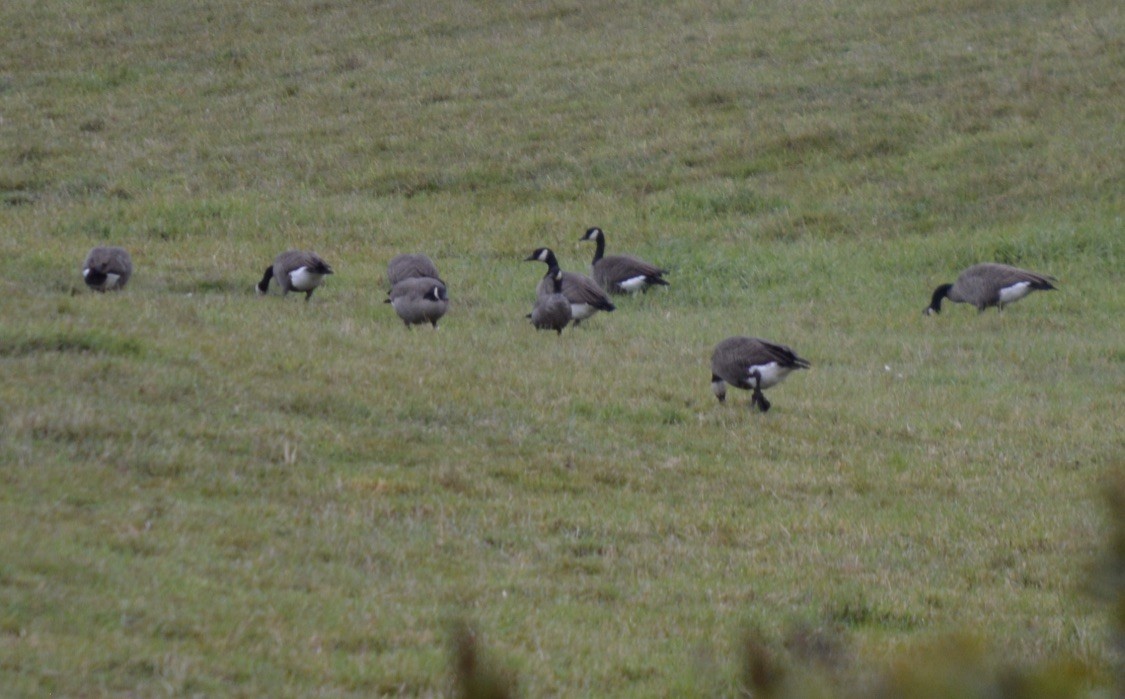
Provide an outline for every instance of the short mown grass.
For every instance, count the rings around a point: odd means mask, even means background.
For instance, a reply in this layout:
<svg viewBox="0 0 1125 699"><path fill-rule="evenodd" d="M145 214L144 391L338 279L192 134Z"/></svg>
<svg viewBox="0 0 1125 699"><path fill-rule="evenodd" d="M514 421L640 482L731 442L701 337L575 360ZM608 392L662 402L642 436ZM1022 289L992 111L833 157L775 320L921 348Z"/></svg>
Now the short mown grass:
<svg viewBox="0 0 1125 699"><path fill-rule="evenodd" d="M862 695L874 676L903 691L951 665L1055 666L1068 692L1111 692L1117 671L1110 609L1092 592L1095 564L1109 542L1103 483L1123 469L1122 312L1125 14L1116 2L698 4L362 4L352 0L236 6L219 3L40 3L18 0L0 6L0 255L4 259L0 322L0 685L11 696L437 696L455 691L458 648L477 648L525 696L732 696L771 677L769 653L797 664L835 658L822 680L787 685L797 696ZM556 337L526 322L543 264L521 262L534 247L551 245L565 269L584 270L594 251L578 239L590 224L605 228L610 252L634 253L668 268L670 283ZM708 355L715 342L738 333L789 343L814 365L772 391L773 411L757 414L740 391L720 406L709 391ZM934 287L986 259L1054 274L1060 286L996 313L951 304L938 318L921 315ZM439 330L406 330L384 301L383 269L395 253L428 252L449 284L452 305ZM337 270L311 299L256 296L253 285L279 250L314 248ZM77 269L89 247L105 242L129 247L138 271L123 293L88 293Z"/></svg>

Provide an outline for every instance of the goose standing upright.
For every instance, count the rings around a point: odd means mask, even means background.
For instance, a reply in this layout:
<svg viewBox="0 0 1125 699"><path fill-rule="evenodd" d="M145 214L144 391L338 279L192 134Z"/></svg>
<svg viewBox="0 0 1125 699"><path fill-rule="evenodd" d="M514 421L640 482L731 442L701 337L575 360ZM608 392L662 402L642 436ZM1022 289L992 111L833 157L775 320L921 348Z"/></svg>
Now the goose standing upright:
<svg viewBox="0 0 1125 699"><path fill-rule="evenodd" d="M574 326L600 311L611 312L616 308L598 284L588 276L576 273L562 271L562 293L570 303ZM525 261L540 261L548 265L548 269L559 266L556 256L549 248L542 247L533 251ZM537 285L537 298L553 293L553 282L545 276Z"/></svg>
<svg viewBox="0 0 1125 699"><path fill-rule="evenodd" d="M552 292L538 296L529 317L533 326L537 329L553 329L560 335L572 318L571 305L562 292L563 272L555 265L550 267L544 278L551 283Z"/></svg>
<svg viewBox="0 0 1125 699"><path fill-rule="evenodd" d="M123 289L133 273L133 266L130 255L124 248L113 246L99 246L91 249L86 258L83 265L82 275L87 286L96 291L102 292Z"/></svg>
<svg viewBox="0 0 1125 699"><path fill-rule="evenodd" d="M430 277L408 277L396 283L392 288L385 303L390 303L409 330L414 325L429 322L436 330L439 319L443 317L448 309L449 301L445 284L438 279Z"/></svg>
<svg viewBox="0 0 1125 699"><path fill-rule="evenodd" d="M1014 303L1036 290L1054 290L1055 278L1011 266L997 263L980 263L972 266L963 271L954 283L940 285L934 290L930 306L923 311L927 315L940 313L942 300L946 298L955 303L968 303L977 307L979 313L995 305L1001 312L1005 304Z"/></svg>
<svg viewBox="0 0 1125 699"><path fill-rule="evenodd" d="M811 364L786 346L751 337L736 336L725 339L716 345L711 358L712 390L720 402L724 402L726 397L726 383L741 389L753 391L751 405L757 405L762 412L768 411L772 405L766 399L762 391L780 383L793 370L810 368Z"/></svg>
<svg viewBox="0 0 1125 699"><path fill-rule="evenodd" d="M646 292L649 287L659 285L670 285L662 276L668 272L632 255L622 255L604 256L605 248L605 234L598 226L587 229L580 241L595 241L596 247L592 264L593 278L604 289L614 294L633 293L637 291Z"/></svg>
<svg viewBox="0 0 1125 699"><path fill-rule="evenodd" d="M271 279L276 279L283 296L292 291L306 292L306 302L310 299L313 292L322 282L324 277L333 273L331 267L321 258L313 252L298 250L290 250L279 254L271 265L267 267L263 276L257 287L259 294L266 294Z"/></svg>

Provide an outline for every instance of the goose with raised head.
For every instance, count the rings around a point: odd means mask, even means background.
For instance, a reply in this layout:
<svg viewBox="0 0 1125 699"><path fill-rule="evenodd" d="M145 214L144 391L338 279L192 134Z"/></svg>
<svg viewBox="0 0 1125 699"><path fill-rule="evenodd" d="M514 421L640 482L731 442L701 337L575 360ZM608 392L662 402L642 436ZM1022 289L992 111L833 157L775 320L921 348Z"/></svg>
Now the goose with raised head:
<svg viewBox="0 0 1125 699"><path fill-rule="evenodd" d="M603 288L611 293L619 294L641 292L647 292L648 288L659 285L666 286L670 284L662 277L667 271L631 255L619 255L605 256L605 235L601 228L593 227L587 230L580 241L594 241L596 246L592 264L593 279Z"/></svg>
<svg viewBox="0 0 1125 699"><path fill-rule="evenodd" d="M600 311L611 312L616 308L599 285L588 276L571 272L562 271L561 289L570 304L574 326ZM548 265L548 269L559 266L556 256L549 248L537 248L525 261L540 261ZM553 292L554 282L545 276L537 285L537 298Z"/></svg>
<svg viewBox="0 0 1125 699"><path fill-rule="evenodd" d="M793 370L810 368L810 363L799 356L789 347L760 339L735 335L716 344L711 359L712 391L720 402L725 401L727 384L742 389L752 391L751 406L756 405L763 412L769 411L771 404L764 396L763 391L783 381Z"/></svg>
<svg viewBox="0 0 1125 699"><path fill-rule="evenodd" d="M85 259L82 271L83 279L87 286L96 291L102 292L123 289L133 273L133 264L129 254L123 247L109 246L99 246L91 249Z"/></svg>
<svg viewBox="0 0 1125 699"><path fill-rule="evenodd" d="M310 299L315 289L322 284L324 277L333 273L332 269L323 259L313 252L300 250L290 250L279 254L265 272L257 287L258 292L263 295L267 293L271 279L276 280L283 296L291 291L304 292L306 296L306 301Z"/></svg>
<svg viewBox="0 0 1125 699"><path fill-rule="evenodd" d="M389 288L393 288L397 283L409 278L430 278L442 281L438 270L431 258L424 254L418 253L396 255L388 264L386 274Z"/></svg>
<svg viewBox="0 0 1125 699"><path fill-rule="evenodd" d="M436 329L439 321L448 310L449 301L445 284L438 279L430 277L408 277L396 283L392 288L385 303L390 303L409 330L412 325L429 323Z"/></svg>
<svg viewBox="0 0 1125 699"><path fill-rule="evenodd" d="M550 282L552 292L538 296L529 317L533 326L537 329L543 329L554 330L560 335L572 318L572 314L570 302L562 292L563 273L556 265L550 267L544 278Z"/></svg>
<svg viewBox="0 0 1125 699"><path fill-rule="evenodd" d="M1055 290L1055 278L1008 265L996 263L980 263L972 266L963 271L953 284L942 284L934 290L930 305L923 311L927 315L940 313L942 301L947 298L952 302L973 304L980 312L993 305L1001 312L1005 305L1016 302L1034 291Z"/></svg>

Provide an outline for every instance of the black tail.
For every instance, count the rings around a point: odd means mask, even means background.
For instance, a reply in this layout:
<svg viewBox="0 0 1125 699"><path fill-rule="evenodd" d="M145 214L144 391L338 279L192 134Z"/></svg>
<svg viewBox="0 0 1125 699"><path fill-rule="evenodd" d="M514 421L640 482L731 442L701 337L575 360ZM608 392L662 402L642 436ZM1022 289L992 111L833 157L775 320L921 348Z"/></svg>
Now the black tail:
<svg viewBox="0 0 1125 699"><path fill-rule="evenodd" d="M273 267L272 264L266 268L265 272L261 280L257 286L258 291L263 294L267 292L270 281L273 276Z"/></svg>
<svg viewBox="0 0 1125 699"><path fill-rule="evenodd" d="M647 276L645 279L646 283L650 285L662 285L667 286L671 284L659 276Z"/></svg>

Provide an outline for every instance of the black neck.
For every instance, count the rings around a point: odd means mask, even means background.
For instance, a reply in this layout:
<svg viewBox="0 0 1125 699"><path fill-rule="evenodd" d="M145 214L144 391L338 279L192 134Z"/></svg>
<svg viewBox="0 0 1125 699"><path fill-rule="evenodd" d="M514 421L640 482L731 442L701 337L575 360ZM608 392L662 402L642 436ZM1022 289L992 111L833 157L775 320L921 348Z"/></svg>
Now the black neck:
<svg viewBox="0 0 1125 699"><path fill-rule="evenodd" d="M595 238L596 248L593 260L593 264L595 264L604 257L605 243L604 235L599 232Z"/></svg>
<svg viewBox="0 0 1125 699"><path fill-rule="evenodd" d="M545 277L551 281L553 293L562 293L562 278L560 269L556 263L553 264L550 264L548 271Z"/></svg>
<svg viewBox="0 0 1125 699"><path fill-rule="evenodd" d="M932 298L931 303L929 308L936 313L940 313L942 300L946 297L953 285L951 284L943 284L935 289Z"/></svg>
<svg viewBox="0 0 1125 699"><path fill-rule="evenodd" d="M263 276L257 287L263 293L267 291L269 283L273 275L273 266L271 265L267 267Z"/></svg>

